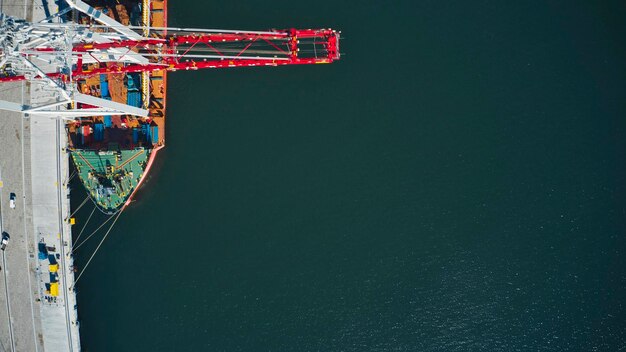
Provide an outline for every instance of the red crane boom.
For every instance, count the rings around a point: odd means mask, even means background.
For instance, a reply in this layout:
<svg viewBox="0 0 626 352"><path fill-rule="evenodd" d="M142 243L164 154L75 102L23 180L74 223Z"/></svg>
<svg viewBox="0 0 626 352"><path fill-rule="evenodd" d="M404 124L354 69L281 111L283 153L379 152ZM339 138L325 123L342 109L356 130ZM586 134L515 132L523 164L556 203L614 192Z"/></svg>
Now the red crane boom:
<svg viewBox="0 0 626 352"><path fill-rule="evenodd" d="M182 31L168 30L167 35L162 38L155 38L136 40L115 40L104 43L88 43L74 45L71 53L76 62L71 74L73 78L84 78L98 74L115 73L149 72L160 70L174 71L181 70L193 70L209 68L293 65L330 63L340 58L339 47L340 32L330 29L308 29L304 30L290 29L277 31L259 32L234 31L191 33ZM106 52L111 49L126 53L122 57L131 53L143 56L149 59L148 64L113 62L101 63L95 67L83 64L83 60L89 57L100 63L99 57L111 54ZM0 82L25 80L25 76L0 76ZM50 77L66 79L68 75L63 72L51 72L45 74ZM54 48L39 47L33 50L41 52L52 52Z"/></svg>

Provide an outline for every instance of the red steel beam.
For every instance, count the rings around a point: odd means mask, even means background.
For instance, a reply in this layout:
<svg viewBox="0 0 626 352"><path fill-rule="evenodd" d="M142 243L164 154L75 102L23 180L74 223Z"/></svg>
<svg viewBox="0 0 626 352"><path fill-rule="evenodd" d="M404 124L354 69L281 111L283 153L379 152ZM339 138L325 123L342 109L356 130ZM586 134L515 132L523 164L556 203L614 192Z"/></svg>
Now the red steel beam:
<svg viewBox="0 0 626 352"><path fill-rule="evenodd" d="M290 29L269 34L261 33L199 33L181 36L171 36L166 40L162 39L128 40L114 41L107 43L78 44L72 51L78 54L78 63L71 75L77 78L84 78L105 73L122 73L149 72L161 70L173 71L180 70L193 70L209 68L268 66L275 66L330 63L339 59L339 32L329 29L310 29L304 30ZM211 43L243 41L247 40L251 43L261 39L283 52L285 56L281 59L264 58L266 59L215 58L198 60L189 59L179 62L189 50L199 43L204 43L211 47ZM91 55L103 50L114 48L124 48L129 50L136 47L171 54L175 54L179 44L193 44L181 55L161 58L159 62L145 65L137 64L113 64L89 70L82 70L82 52ZM298 58L298 39L316 38L315 43L323 45L326 50L326 56L319 58ZM0 82L17 81L25 80L25 76L6 76L0 78ZM281 40L288 44L290 53L278 48L272 41ZM59 72L47 73L48 77L66 79L66 74ZM248 44L237 56L241 55L252 44ZM41 48L40 51L52 51L48 48ZM217 53L221 54L216 48Z"/></svg>

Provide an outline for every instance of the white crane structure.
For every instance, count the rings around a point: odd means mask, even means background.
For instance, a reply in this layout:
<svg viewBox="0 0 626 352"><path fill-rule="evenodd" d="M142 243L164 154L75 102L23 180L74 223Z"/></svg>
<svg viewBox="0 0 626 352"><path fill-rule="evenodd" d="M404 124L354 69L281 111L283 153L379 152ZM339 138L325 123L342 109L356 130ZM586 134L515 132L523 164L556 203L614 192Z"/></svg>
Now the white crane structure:
<svg viewBox="0 0 626 352"><path fill-rule="evenodd" d="M50 116L71 119L90 116L126 114L147 117L148 110L80 93L72 76L73 68L81 62L90 63L97 62L94 55L80 56L73 50L76 45L88 43L108 43L127 39L138 40L147 39L80 0L66 0L70 8L37 23L32 23L0 13L0 69L4 75L0 81L14 81L16 76L35 84L43 84L45 90L49 91L50 101L36 106L26 106L12 102L0 100L0 109L36 116ZM131 51L123 52L118 48L100 49L97 61L102 62L110 61L140 64L148 64L148 58ZM60 17L71 9L78 10L104 26L98 26L99 31L95 32L87 26L62 22ZM77 103L88 104L89 108L79 108Z"/></svg>

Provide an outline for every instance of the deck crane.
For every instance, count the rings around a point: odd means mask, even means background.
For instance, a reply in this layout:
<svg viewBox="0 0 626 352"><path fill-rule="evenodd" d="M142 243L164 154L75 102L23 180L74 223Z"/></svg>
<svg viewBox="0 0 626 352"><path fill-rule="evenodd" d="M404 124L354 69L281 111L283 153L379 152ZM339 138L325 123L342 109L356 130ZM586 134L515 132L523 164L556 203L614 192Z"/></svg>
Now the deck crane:
<svg viewBox="0 0 626 352"><path fill-rule="evenodd" d="M340 58L339 47L340 32L330 29L296 29L255 31L173 28L150 28L150 37L140 34L144 28L139 26L125 26L88 5L80 0L66 0L71 9L77 10L90 17L94 23L88 25L59 21L61 13L39 22L33 23L0 14L0 82L28 81L43 84L43 88L50 91L50 101L36 106L23 106L13 102L0 101L0 109L34 115L53 116L68 119L91 116L124 114L147 116L147 110L80 93L77 89L76 80L100 74L188 70L213 68L295 65L332 63Z"/></svg>

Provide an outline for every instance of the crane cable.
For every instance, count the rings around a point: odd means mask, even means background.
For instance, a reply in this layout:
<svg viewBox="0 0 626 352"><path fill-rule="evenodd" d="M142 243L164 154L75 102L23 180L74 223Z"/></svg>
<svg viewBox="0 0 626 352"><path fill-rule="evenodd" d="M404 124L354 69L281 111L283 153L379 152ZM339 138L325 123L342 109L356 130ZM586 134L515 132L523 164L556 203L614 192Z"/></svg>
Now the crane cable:
<svg viewBox="0 0 626 352"><path fill-rule="evenodd" d="M96 248L94 252L91 256L87 262L85 266L81 271L76 279L73 284L72 287L76 287L75 286L87 268L93 258L105 240L112 229L116 222L119 218L123 211L120 211L115 218L114 222L113 222ZM72 289L71 287L70 290Z"/></svg>

